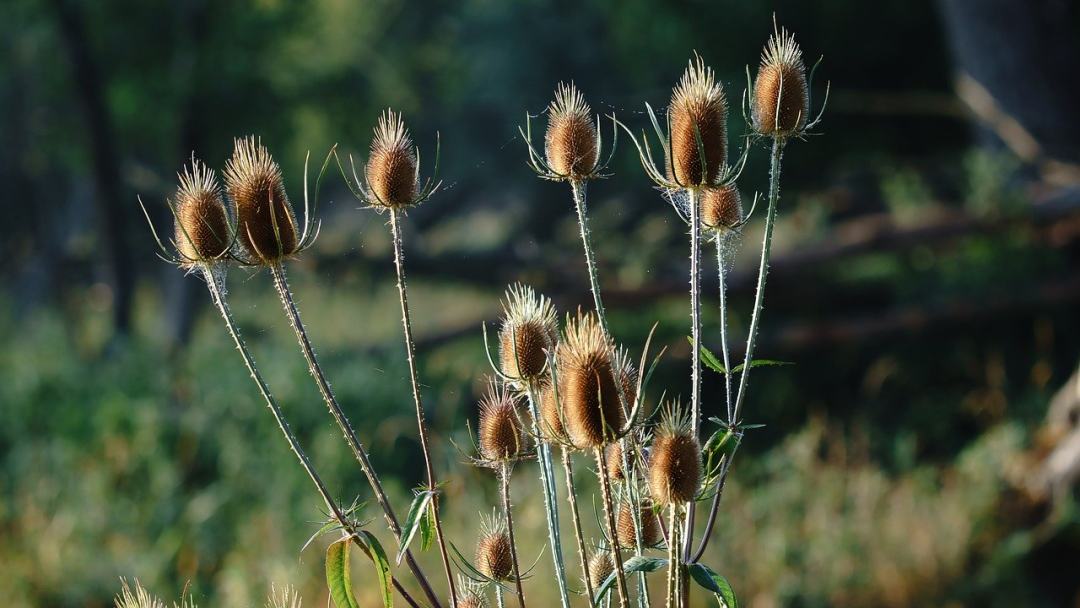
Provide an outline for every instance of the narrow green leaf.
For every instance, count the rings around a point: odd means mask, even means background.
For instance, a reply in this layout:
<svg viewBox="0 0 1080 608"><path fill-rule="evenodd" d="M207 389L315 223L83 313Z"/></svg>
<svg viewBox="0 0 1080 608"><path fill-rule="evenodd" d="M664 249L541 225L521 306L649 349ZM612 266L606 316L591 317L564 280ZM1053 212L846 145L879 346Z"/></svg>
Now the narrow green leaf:
<svg viewBox="0 0 1080 608"><path fill-rule="evenodd" d="M759 359L754 359L749 366L752 368L770 366L783 366L794 365L794 362L788 362L775 360ZM731 371L734 373L740 373L744 368L746 364L739 364Z"/></svg>
<svg viewBox="0 0 1080 608"><path fill-rule="evenodd" d="M332 543L327 550L325 566L327 583L333 602L337 608L359 608L352 591L349 567L349 539L346 538Z"/></svg>
<svg viewBox="0 0 1080 608"><path fill-rule="evenodd" d="M664 567L668 563L666 558L640 556L634 556L625 561L623 569L625 574L631 574L639 572L652 572ZM616 580L616 573L612 572L603 582L598 588L596 593L595 606L600 607L604 598L613 586Z"/></svg>
<svg viewBox="0 0 1080 608"><path fill-rule="evenodd" d="M308 540L305 542L300 551L305 551L310 544L315 541L318 537L335 529L340 528L340 525L337 520L331 519L310 536Z"/></svg>
<svg viewBox="0 0 1080 608"><path fill-rule="evenodd" d="M401 532L398 551L396 557L396 562L399 566L409 546L409 545L420 527L421 520L425 518L427 511L426 507L431 498L431 492L427 491L422 491L416 495L411 505Z"/></svg>
<svg viewBox="0 0 1080 608"><path fill-rule="evenodd" d="M421 551L427 551L431 546L434 539L434 507L430 502L424 514L420 521L420 541Z"/></svg>
<svg viewBox="0 0 1080 608"><path fill-rule="evenodd" d="M713 352L703 345L699 348L702 362L709 368L722 375L726 375L726 368ZM687 339L692 348L694 345L693 338L688 335Z"/></svg>
<svg viewBox="0 0 1080 608"><path fill-rule="evenodd" d="M725 577L720 575L704 564L698 563L689 566L690 575L701 587L713 592L723 608L738 608L738 603L735 594L730 584Z"/></svg>
<svg viewBox="0 0 1080 608"><path fill-rule="evenodd" d="M393 603L392 588L392 577L390 573L390 565L383 547L374 535L364 530L359 530L356 535L357 540L366 547L375 566L383 602L384 608L392 608Z"/></svg>

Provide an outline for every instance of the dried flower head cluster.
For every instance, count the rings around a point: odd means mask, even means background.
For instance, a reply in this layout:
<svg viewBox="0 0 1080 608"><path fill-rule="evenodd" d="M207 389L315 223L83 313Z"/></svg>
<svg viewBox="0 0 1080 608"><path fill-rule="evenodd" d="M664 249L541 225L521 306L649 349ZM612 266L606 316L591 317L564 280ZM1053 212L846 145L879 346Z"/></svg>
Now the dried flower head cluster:
<svg viewBox="0 0 1080 608"><path fill-rule="evenodd" d="M508 531L506 521L499 516L494 514L489 518L481 518L481 535L477 544L475 561L477 570L485 576L496 581L507 581L512 579L513 573L513 554Z"/></svg>
<svg viewBox="0 0 1080 608"><path fill-rule="evenodd" d="M670 407L657 429L651 447L648 476L651 497L657 504L665 506L684 503L694 500L700 490L702 481L702 452L700 444L687 417L676 404Z"/></svg>
<svg viewBox="0 0 1080 608"><path fill-rule="evenodd" d="M525 440L518 413L516 399L502 384L492 382L480 404L480 414L478 428L480 455L488 461L505 461L515 459L525 452Z"/></svg>
<svg viewBox="0 0 1080 608"><path fill-rule="evenodd" d="M580 92L573 83L560 83L557 88L555 98L548 108L548 126L545 138L545 149L547 164L554 173L572 180L581 180L595 173L599 161L598 133L593 121L591 110Z"/></svg>
<svg viewBox="0 0 1080 608"><path fill-rule="evenodd" d="M185 167L179 178L179 185L175 197L175 229L174 240L182 267L190 267L196 264L210 264L222 259L229 251L232 233L220 186L217 181L214 171L198 160L193 159L190 167Z"/></svg>
<svg viewBox="0 0 1080 608"><path fill-rule="evenodd" d="M623 501L620 505L618 513L616 530L618 546L622 548L636 548L636 537L634 519L634 506L628 501ZM642 543L644 547L654 547L660 544L662 536L658 519L651 507L645 504L639 504L637 508L637 515L640 519Z"/></svg>
<svg viewBox="0 0 1080 608"><path fill-rule="evenodd" d="M239 241L254 264L271 265L297 252L301 248L295 215L285 191L282 174L279 166L259 139L251 136L234 140L234 151L225 168L226 189L233 204Z"/></svg>
<svg viewBox="0 0 1080 608"><path fill-rule="evenodd" d="M370 203L386 208L397 209L415 204L420 196L420 187L417 154L401 115L388 109L379 118L365 171L369 192Z"/></svg>
<svg viewBox="0 0 1080 608"><path fill-rule="evenodd" d="M700 191L699 200L702 226L705 231L717 234L729 232L743 222L743 211L740 193L733 183L720 186L704 188Z"/></svg>
<svg viewBox="0 0 1080 608"><path fill-rule="evenodd" d="M670 148L667 163L667 178L685 187L714 184L721 176L727 163L727 130L726 126L727 102L722 86L716 79L713 70L705 65L701 57L697 56L690 63L682 78L674 90L668 110Z"/></svg>
<svg viewBox="0 0 1080 608"><path fill-rule="evenodd" d="M537 294L529 287L519 284L508 289L503 307L504 312L500 335L500 360L502 373L511 379L535 384L545 375L548 353L553 351L558 338L558 330L555 310L549 298Z"/></svg>
<svg viewBox="0 0 1080 608"><path fill-rule="evenodd" d="M799 132L806 126L809 115L809 90L802 53L792 33L781 29L770 38L764 51L753 88L752 103L753 128L760 134L781 139Z"/></svg>
<svg viewBox="0 0 1080 608"><path fill-rule="evenodd" d="M568 319L565 325L564 338L557 348L557 361L560 400L567 433L573 445L582 449L595 447L613 440L623 425L624 418L620 402L620 389L612 364L613 343L601 328L595 314L589 313Z"/></svg>

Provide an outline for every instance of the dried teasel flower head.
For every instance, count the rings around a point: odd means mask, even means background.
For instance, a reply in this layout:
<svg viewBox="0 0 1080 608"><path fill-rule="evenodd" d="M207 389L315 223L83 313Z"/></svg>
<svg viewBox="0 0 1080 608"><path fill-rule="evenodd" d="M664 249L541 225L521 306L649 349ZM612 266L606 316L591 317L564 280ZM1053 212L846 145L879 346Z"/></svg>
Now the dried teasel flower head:
<svg viewBox="0 0 1080 608"><path fill-rule="evenodd" d="M636 539L634 525L634 516L633 505L628 501L623 501L619 507L616 525L616 531L618 546L622 548L636 548ZM642 503L638 507L638 516L640 517L642 542L644 547L653 547L659 544L662 539L658 518L650 506Z"/></svg>
<svg viewBox="0 0 1080 608"><path fill-rule="evenodd" d="M575 181L589 178L597 171L599 153L597 129L593 121L591 110L576 86L571 82L558 84L554 101L548 106L548 126L545 138L546 161L550 169L556 174Z"/></svg>
<svg viewBox="0 0 1080 608"><path fill-rule="evenodd" d="M199 264L211 264L224 258L229 251L232 233L220 186L213 171L200 161L193 158L190 168L186 166L179 176L179 185L175 195L175 227L174 240L179 257L181 267L189 268Z"/></svg>
<svg viewBox="0 0 1080 608"><path fill-rule="evenodd" d="M607 471L609 478L615 481L623 481L625 478L622 457L622 443L617 441L609 444L605 449L605 459Z"/></svg>
<svg viewBox="0 0 1080 608"><path fill-rule="evenodd" d="M716 80L713 70L705 65L702 57L695 55L674 91L668 110L668 117L670 133L670 148L667 160L667 178L685 187L714 184L723 173L727 160L727 101L721 84Z"/></svg>
<svg viewBox="0 0 1080 608"><path fill-rule="evenodd" d="M365 170L368 189L368 197L372 205L390 209L398 209L413 205L421 198L417 153L401 115L388 109L380 117L374 131L375 135L371 144L370 154Z"/></svg>
<svg viewBox="0 0 1080 608"><path fill-rule="evenodd" d="M550 299L537 294L532 288L517 283L508 289L503 307L503 320L500 332L500 365L502 373L512 379L536 384L540 378L545 375L548 353L553 350L558 337L556 314Z"/></svg>
<svg viewBox="0 0 1080 608"><path fill-rule="evenodd" d="M485 608L487 605L486 597L484 593L484 586L480 583L459 575L457 589L458 593L457 604L458 608Z"/></svg>
<svg viewBox="0 0 1080 608"><path fill-rule="evenodd" d="M595 585L600 585L614 572L614 563L610 551L606 550L598 550L590 559L588 565L590 577Z"/></svg>
<svg viewBox="0 0 1080 608"><path fill-rule="evenodd" d="M481 535L477 544L476 555L476 567L479 572L496 581L504 581L511 580L513 576L513 555L507 525L504 519L493 512L490 518L481 517Z"/></svg>
<svg viewBox="0 0 1080 608"><path fill-rule="evenodd" d="M481 401L478 429L479 439L479 449L482 457L489 461L504 461L514 459L522 454L525 449L524 435L517 409L516 398L500 383L494 381L489 384L486 395Z"/></svg>
<svg viewBox="0 0 1080 608"><path fill-rule="evenodd" d="M638 373L636 368L630 357L629 353L624 347L620 346L615 353L615 361L616 375L621 391L622 405L624 409L624 416L628 415L634 404L637 394Z"/></svg>
<svg viewBox="0 0 1080 608"><path fill-rule="evenodd" d="M752 103L753 128L759 133L766 136L782 139L797 133L806 126L809 115L809 91L805 67L801 51L792 33L782 29L774 32L766 44L753 88Z"/></svg>
<svg viewBox="0 0 1080 608"><path fill-rule="evenodd" d="M234 151L224 170L227 191L234 207L239 242L251 258L252 263L269 266L297 252L300 246L295 215L284 188L282 173L279 166L259 139L252 136L234 140Z"/></svg>
<svg viewBox="0 0 1080 608"><path fill-rule="evenodd" d="M685 413L676 402L669 407L657 429L652 443L649 466L649 484L651 497L659 505L681 504L694 500L702 485L702 459L701 446Z"/></svg>
<svg viewBox="0 0 1080 608"><path fill-rule="evenodd" d="M734 184L729 184L721 186L711 187L701 189L699 197L702 226L705 231L715 234L720 234L729 232L742 223L744 217L740 194Z"/></svg>
<svg viewBox="0 0 1080 608"><path fill-rule="evenodd" d="M612 364L613 342L602 329L595 315L579 313L576 318L568 318L565 325L564 338L557 348L557 365L560 397L567 434L575 447L583 449L599 446L613 440L623 425L624 418L620 402L620 389Z"/></svg>
<svg viewBox="0 0 1080 608"><path fill-rule="evenodd" d="M543 385L540 394L540 431L544 439L555 442L562 443L568 441L563 422L564 415L561 410L561 395L557 395L556 386L550 381Z"/></svg>

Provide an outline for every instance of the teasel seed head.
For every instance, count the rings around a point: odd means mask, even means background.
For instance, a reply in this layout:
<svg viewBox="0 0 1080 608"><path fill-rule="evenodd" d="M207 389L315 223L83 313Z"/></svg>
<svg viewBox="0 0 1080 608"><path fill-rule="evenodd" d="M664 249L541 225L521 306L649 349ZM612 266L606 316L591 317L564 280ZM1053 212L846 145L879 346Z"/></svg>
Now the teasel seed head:
<svg viewBox="0 0 1080 608"><path fill-rule="evenodd" d="M492 382L480 404L480 412L478 428L480 453L483 458L490 461L503 461L516 458L524 452L525 443L517 408L516 398L500 383Z"/></svg>
<svg viewBox="0 0 1080 608"><path fill-rule="evenodd" d="M370 200L373 205L391 209L399 209L414 204L419 197L420 190L417 154L401 115L388 109L380 117L376 127L366 168L366 176Z"/></svg>
<svg viewBox="0 0 1080 608"><path fill-rule="evenodd" d="M705 188L701 189L699 197L702 226L705 231L717 234L728 232L743 221L743 209L740 195L734 184Z"/></svg>
<svg viewBox="0 0 1080 608"><path fill-rule="evenodd" d="M494 514L490 519L482 518L481 533L476 552L476 567L482 574L496 581L504 581L511 580L513 575L513 558L510 540L505 520Z"/></svg>
<svg viewBox="0 0 1080 608"><path fill-rule="evenodd" d="M663 506L686 503L694 499L700 490L702 482L702 461L701 446L685 413L681 411L678 404L670 406L656 431L652 444L649 466L649 483L651 498L658 504Z"/></svg>
<svg viewBox="0 0 1080 608"><path fill-rule="evenodd" d="M619 548L636 548L636 541L633 518L633 507L629 501L623 501L620 505L616 525L616 532ZM659 544L662 539L658 518L647 504L639 504L639 515L641 519L641 531L643 547L653 547Z"/></svg>
<svg viewBox="0 0 1080 608"><path fill-rule="evenodd" d="M622 457L622 443L618 441L609 444L605 449L605 457L607 472L610 479L614 481L623 481L625 478Z"/></svg>
<svg viewBox="0 0 1080 608"><path fill-rule="evenodd" d="M479 583L459 575L457 588L459 596L457 599L457 604L458 608L485 608L487 603L483 585Z"/></svg>
<svg viewBox="0 0 1080 608"><path fill-rule="evenodd" d="M560 411L560 405L556 398L556 393L554 385L550 381L544 384L540 392L540 417L541 435L547 440L561 443L568 440L563 423L563 415Z"/></svg>
<svg viewBox="0 0 1080 608"><path fill-rule="evenodd" d="M174 238L182 268L189 268L197 264L211 264L229 252L231 229L220 186L213 170L193 157L191 167L185 167L179 177L179 184L175 197L175 231Z"/></svg>
<svg viewBox="0 0 1080 608"><path fill-rule="evenodd" d="M588 177L595 172L599 156L597 130L593 120L590 107L574 84L560 83L557 88L555 99L548 107L548 126L545 138L545 149L547 164L556 174L567 177L572 180L580 180Z"/></svg>
<svg viewBox="0 0 1080 608"><path fill-rule="evenodd" d="M567 318L564 339L557 348L557 364L559 383L559 392L567 433L574 446L580 449L596 447L614 439L624 420L620 403L619 386L612 366L611 355L614 344L601 328L595 314L580 314L575 318Z"/></svg>
<svg viewBox="0 0 1080 608"><path fill-rule="evenodd" d="M780 29L771 36L763 53L754 86L752 101L753 128L760 134L777 138L785 138L803 129L807 122L809 113L809 93L806 72L801 51L792 33Z"/></svg>
<svg viewBox="0 0 1080 608"><path fill-rule="evenodd" d="M610 551L606 550L600 550L593 555L590 559L588 565L590 577L594 585L599 585L608 578L614 570L614 563Z"/></svg>
<svg viewBox="0 0 1080 608"><path fill-rule="evenodd" d="M234 140L234 151L225 168L226 189L234 206L238 239L255 264L271 265L295 253L299 247L296 218L286 193L280 168L267 149L256 137L250 137Z"/></svg>
<svg viewBox="0 0 1080 608"><path fill-rule="evenodd" d="M616 375L622 392L622 405L625 409L624 416L629 414L633 407L636 398L638 377L637 371L632 361L628 352L625 348L620 346L616 351L615 358Z"/></svg>
<svg viewBox="0 0 1080 608"><path fill-rule="evenodd" d="M504 305L503 321L500 331L500 366L503 374L515 380L521 380L527 383L536 383L545 374L548 353L553 351L558 335L556 314L550 299L539 295L529 287L517 283L507 290Z"/></svg>
<svg viewBox="0 0 1080 608"><path fill-rule="evenodd" d="M668 110L670 137L670 147L667 163L668 178L685 187L714 184L723 171L727 161L727 101L721 84L717 82L713 70L706 66L700 56L695 56L674 91ZM706 158L700 158L702 149Z"/></svg>

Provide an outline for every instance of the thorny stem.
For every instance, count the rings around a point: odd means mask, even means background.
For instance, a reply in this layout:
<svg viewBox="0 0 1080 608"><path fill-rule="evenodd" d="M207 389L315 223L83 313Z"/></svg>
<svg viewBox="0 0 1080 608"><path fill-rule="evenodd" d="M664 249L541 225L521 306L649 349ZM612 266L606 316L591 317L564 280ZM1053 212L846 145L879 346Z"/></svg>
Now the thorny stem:
<svg viewBox="0 0 1080 608"><path fill-rule="evenodd" d="M713 498L707 523L697 550L688 563L697 563L701 558L707 546L714 528L718 512L719 504L723 493L733 457L735 452L733 450L726 461L717 482L717 487Z"/></svg>
<svg viewBox="0 0 1080 608"><path fill-rule="evenodd" d="M628 595L621 553L619 547L612 494L603 446L597 446L594 450L597 463L597 473L601 486L604 512L607 520L608 534L612 544L616 578L619 594L620 608L628 608Z"/></svg>
<svg viewBox="0 0 1080 608"><path fill-rule="evenodd" d="M588 555L586 551L579 512L577 504L576 493L571 456L569 450L565 447L561 450L562 462L564 469L568 494L568 499L574 530L577 549L583 573L583 577L585 584L590 606L595 603L595 593L588 562Z"/></svg>
<svg viewBox="0 0 1080 608"><path fill-rule="evenodd" d="M701 418L701 368L700 360L701 338L700 294L701 222L699 204L699 190L690 187L687 191L690 210L690 286L692 347L691 360L691 421L694 437L699 433ZM696 509L696 503L691 502L685 516L685 535L683 551L684 557L688 558L691 550Z"/></svg>
<svg viewBox="0 0 1080 608"><path fill-rule="evenodd" d="M605 335L610 335L604 307L602 301L595 258L591 242L591 234L588 223L586 189L586 182L576 181L571 181L572 193L578 217L579 226L595 309L602 329Z"/></svg>
<svg viewBox="0 0 1080 608"><path fill-rule="evenodd" d="M627 490L633 504L640 504L640 499L637 494L636 469L631 466L630 447L635 444L634 433L629 433L621 440L620 453ZM631 510L635 537L635 556L642 556L644 552L643 545L641 513L639 508ZM638 576L639 589L638 602L639 608L649 608L650 604L646 573L639 571Z"/></svg>
<svg viewBox="0 0 1080 608"><path fill-rule="evenodd" d="M497 608L505 608L503 593L501 586L497 585L495 586L496 604Z"/></svg>
<svg viewBox="0 0 1080 608"><path fill-rule="evenodd" d="M283 265L279 263L270 268L275 287L307 363L324 401L343 434L370 485L383 512L390 529L399 542L401 537L400 525L378 477L364 448L338 402L319 363L304 326L287 280ZM405 556L408 567L417 580L428 599L436 606L440 604L429 582L412 555L412 551L407 551Z"/></svg>
<svg viewBox="0 0 1080 608"><path fill-rule="evenodd" d="M543 440L539 425L540 418L535 388L530 384L526 389L532 424L532 433L537 439L537 452L541 485L544 491L544 504L549 543L552 548L552 555L560 597L561 607L569 608L569 594L566 580L564 555L562 550L558 508L553 466L552 465L550 444ZM572 492L570 500L575 500Z"/></svg>
<svg viewBox="0 0 1080 608"><path fill-rule="evenodd" d="M411 383L416 412L420 442L425 462L428 490L433 493L431 501L434 517L435 529L443 566L448 583L452 608L457 608L457 599L455 585L445 544L441 521L436 479L432 465L416 367L413 340L406 285L401 230L397 209L390 209L390 223L394 252L394 258L402 317L402 323Z"/></svg>
<svg viewBox="0 0 1080 608"><path fill-rule="evenodd" d="M223 272L204 266L202 269L213 303L222 316L228 332L241 355L245 365L291 449L312 481L323 500L343 529L354 540L357 536L357 530L344 514L334 499L297 440L285 418L281 409L257 367L253 357L241 335L224 295L225 291ZM396 578L392 578L393 586L408 604L418 608L418 604L400 585Z"/></svg>
<svg viewBox="0 0 1080 608"><path fill-rule="evenodd" d="M520 608L526 608L519 565L510 498L510 475L511 465L507 462L503 462L500 474L500 480L501 496L510 544L513 570L518 598Z"/></svg>

